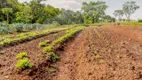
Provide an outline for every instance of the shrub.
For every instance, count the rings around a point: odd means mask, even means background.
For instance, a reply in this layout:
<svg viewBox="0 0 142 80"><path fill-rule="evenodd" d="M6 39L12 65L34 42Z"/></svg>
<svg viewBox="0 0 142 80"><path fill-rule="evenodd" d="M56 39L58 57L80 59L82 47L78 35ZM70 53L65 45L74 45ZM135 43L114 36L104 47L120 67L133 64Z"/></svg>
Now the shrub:
<svg viewBox="0 0 142 80"><path fill-rule="evenodd" d="M22 52L18 54L17 53L16 58L20 59L27 58L27 53L26 52Z"/></svg>
<svg viewBox="0 0 142 80"><path fill-rule="evenodd" d="M0 34L6 34L10 33L9 30L10 32L9 27L0 27Z"/></svg>
<svg viewBox="0 0 142 80"><path fill-rule="evenodd" d="M138 22L142 22L142 19L139 19Z"/></svg>
<svg viewBox="0 0 142 80"><path fill-rule="evenodd" d="M55 62L60 59L60 57L54 53L53 52L48 56L50 56L50 60L53 62Z"/></svg>
<svg viewBox="0 0 142 80"><path fill-rule="evenodd" d="M49 46L44 48L44 52L51 52L52 50L52 46Z"/></svg>
<svg viewBox="0 0 142 80"><path fill-rule="evenodd" d="M46 42L40 42L39 45L41 47L45 47L46 46Z"/></svg>
<svg viewBox="0 0 142 80"><path fill-rule="evenodd" d="M8 24L4 22L0 22L0 27L8 27L9 25Z"/></svg>
<svg viewBox="0 0 142 80"><path fill-rule="evenodd" d="M20 70L23 70L27 68L32 68L32 64L30 63L28 58L24 58L19 60L18 61L16 65L16 68Z"/></svg>
<svg viewBox="0 0 142 80"><path fill-rule="evenodd" d="M10 25L13 32L22 32L23 30L23 25L25 24L21 23L14 23L16 24L12 24Z"/></svg>

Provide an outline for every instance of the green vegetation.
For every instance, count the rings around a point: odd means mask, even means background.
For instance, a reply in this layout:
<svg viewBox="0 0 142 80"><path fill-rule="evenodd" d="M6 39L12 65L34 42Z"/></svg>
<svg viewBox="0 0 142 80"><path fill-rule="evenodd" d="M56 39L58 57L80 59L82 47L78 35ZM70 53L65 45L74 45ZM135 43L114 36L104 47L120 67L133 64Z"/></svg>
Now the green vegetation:
<svg viewBox="0 0 142 80"><path fill-rule="evenodd" d="M49 40L45 40L45 44L46 42L47 44L51 41Z"/></svg>
<svg viewBox="0 0 142 80"><path fill-rule="evenodd" d="M98 53L99 52L94 51L94 54L96 58L99 58L100 57Z"/></svg>
<svg viewBox="0 0 142 80"><path fill-rule="evenodd" d="M26 57L27 57L27 53L26 52L22 52L16 55L17 60L18 59L22 59Z"/></svg>
<svg viewBox="0 0 142 80"><path fill-rule="evenodd" d="M54 47L50 46L46 46L48 47L44 47L44 52L52 52L52 48Z"/></svg>
<svg viewBox="0 0 142 80"><path fill-rule="evenodd" d="M40 42L39 45L40 47L44 47L48 44L45 42Z"/></svg>
<svg viewBox="0 0 142 80"><path fill-rule="evenodd" d="M137 26L142 26L142 22L132 21L126 21L122 22L119 24L124 25Z"/></svg>
<svg viewBox="0 0 142 80"><path fill-rule="evenodd" d="M61 58L53 52L48 56L50 56L50 60L53 62L55 62Z"/></svg>
<svg viewBox="0 0 142 80"><path fill-rule="evenodd" d="M100 59L99 63L103 63L105 61L102 59Z"/></svg>
<svg viewBox="0 0 142 80"><path fill-rule="evenodd" d="M54 46L63 42L68 39L75 34L83 29L85 27L80 26L82 27L76 27L72 29L66 31L66 34L58 39L52 42L51 45L48 46L44 48L44 52L51 52Z"/></svg>
<svg viewBox="0 0 142 80"><path fill-rule="evenodd" d="M32 64L30 63L28 58L24 58L19 60L18 61L16 65L16 68L20 70L23 70L27 68L32 68Z"/></svg>
<svg viewBox="0 0 142 80"><path fill-rule="evenodd" d="M32 68L32 65L29 60L26 52L22 52L16 55L16 56L18 60L16 64L16 68L19 70L23 70L27 68Z"/></svg>
<svg viewBox="0 0 142 80"><path fill-rule="evenodd" d="M53 32L57 32L63 30L70 29L67 27L63 28L58 28L48 29L41 32L42 31L37 32L33 31L33 32L22 33L17 35L14 37L8 36L10 37L1 37L0 40L0 46L3 46L16 42L29 39L29 38L33 38L38 37L44 35L49 34Z"/></svg>

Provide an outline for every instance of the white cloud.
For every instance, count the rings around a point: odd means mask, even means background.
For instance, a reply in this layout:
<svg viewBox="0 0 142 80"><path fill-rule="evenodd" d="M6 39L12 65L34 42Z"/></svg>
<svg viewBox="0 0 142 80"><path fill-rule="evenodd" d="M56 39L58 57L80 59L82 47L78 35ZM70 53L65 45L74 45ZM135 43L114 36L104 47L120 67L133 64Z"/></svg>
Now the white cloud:
<svg viewBox="0 0 142 80"><path fill-rule="evenodd" d="M109 6L107 10L106 9L106 13L112 16L113 16L113 14L114 10L121 9L122 9L122 4L127 1L133 1L131 0L47 0L44 2L43 3L51 5L58 8L63 8L72 10L77 11L75 10L80 10L82 5L82 2L87 1L87 2L92 1L105 1L108 6ZM142 14L141 16L142 10L142 3L141 5L142 1L142 0L132 0L134 1L138 2L137 3L140 7L140 9L136 11L136 13L132 15L132 19L142 19ZM25 2L25 1L29 2L31 0L18 0L21 2Z"/></svg>

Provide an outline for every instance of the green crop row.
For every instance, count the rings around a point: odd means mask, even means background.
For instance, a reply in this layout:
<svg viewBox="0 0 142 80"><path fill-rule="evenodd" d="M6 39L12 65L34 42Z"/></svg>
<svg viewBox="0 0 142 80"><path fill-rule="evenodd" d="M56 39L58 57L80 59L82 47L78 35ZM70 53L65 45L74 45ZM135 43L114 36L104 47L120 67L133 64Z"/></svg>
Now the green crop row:
<svg viewBox="0 0 142 80"><path fill-rule="evenodd" d="M34 32L22 33L15 36L17 37L11 38L13 37L0 38L0 46L3 46L13 43L25 40L32 38L33 38L44 35L49 34L53 32L56 32L64 30L69 29L68 27L64 28L56 28L50 29L40 32Z"/></svg>
<svg viewBox="0 0 142 80"><path fill-rule="evenodd" d="M56 40L51 43L52 44L46 47L44 47L44 52L52 52L53 47L56 45L61 43L65 41L74 35L78 32L82 30L84 27L75 27L75 28L68 30L67 30L65 35Z"/></svg>

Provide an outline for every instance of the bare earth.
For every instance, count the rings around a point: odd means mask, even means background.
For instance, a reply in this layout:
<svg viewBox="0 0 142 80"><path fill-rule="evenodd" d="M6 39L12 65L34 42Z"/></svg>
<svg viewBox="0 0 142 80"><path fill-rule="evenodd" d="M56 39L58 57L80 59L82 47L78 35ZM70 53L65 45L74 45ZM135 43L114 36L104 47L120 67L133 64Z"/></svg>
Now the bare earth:
<svg viewBox="0 0 142 80"><path fill-rule="evenodd" d="M24 50L25 51L29 52L30 60L40 67L39 64L43 62L47 63L46 62L44 58L42 60L40 57L40 52L43 50L37 46L39 42L51 37L54 35L49 35L42 38L38 39L12 47L3 49L5 52L4 54L0 55L0 80L142 80L142 27L136 27L118 26L114 25L116 26L89 27L86 28L81 32L73 39L67 42L65 46L64 47L64 51L59 51L57 52L61 57L60 61L56 62L58 63L53 63L57 66L57 71L54 73L49 73L45 70L44 70L47 65L43 65L41 66L43 70L41 71L35 71L34 74L30 75L26 75L25 73L20 74L16 74L14 66L16 62L16 61L15 57L17 53ZM61 31L59 34L63 34Z"/></svg>

